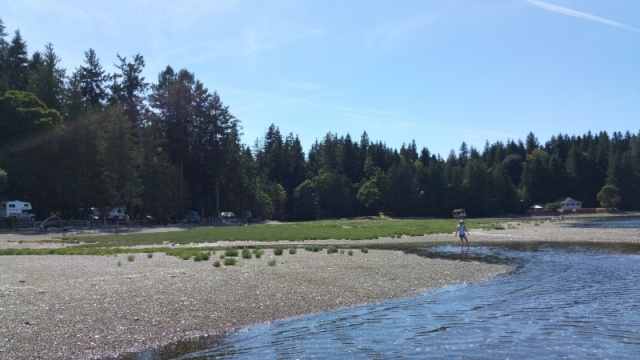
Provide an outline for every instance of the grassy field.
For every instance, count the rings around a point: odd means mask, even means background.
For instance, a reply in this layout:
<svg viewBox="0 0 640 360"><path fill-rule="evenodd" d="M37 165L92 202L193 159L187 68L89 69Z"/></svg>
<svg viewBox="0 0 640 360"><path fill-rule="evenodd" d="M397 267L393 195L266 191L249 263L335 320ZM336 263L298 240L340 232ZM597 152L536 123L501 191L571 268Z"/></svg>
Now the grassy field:
<svg viewBox="0 0 640 360"><path fill-rule="evenodd" d="M63 237L53 242L76 244L70 247L55 249L8 249L0 250L0 255L43 254L91 254L110 255L129 252L165 251L169 248L141 249L129 249L125 247L137 246L166 245L164 246L197 244L221 241L257 241L266 243L282 240L294 241L336 239L352 240L373 239L384 237L417 236L441 233L452 233L458 223L454 220L430 219L385 219L383 220L333 220L275 224L262 224L247 226L210 227L196 228L184 231L118 234L95 236L76 235ZM467 225L470 229L479 228L503 229L500 223L483 220L468 220Z"/></svg>

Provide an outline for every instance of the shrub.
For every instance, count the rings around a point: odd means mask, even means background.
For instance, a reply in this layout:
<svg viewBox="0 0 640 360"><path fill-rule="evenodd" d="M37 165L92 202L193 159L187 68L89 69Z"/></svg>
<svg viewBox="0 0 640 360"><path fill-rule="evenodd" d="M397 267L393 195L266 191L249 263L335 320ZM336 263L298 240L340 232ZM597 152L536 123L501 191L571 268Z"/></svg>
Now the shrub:
<svg viewBox="0 0 640 360"><path fill-rule="evenodd" d="M242 258L246 259L250 259L254 256L253 255L249 249L246 248L242 250Z"/></svg>
<svg viewBox="0 0 640 360"><path fill-rule="evenodd" d="M198 252L194 257L194 261L208 261L210 257L210 253L208 252Z"/></svg>
<svg viewBox="0 0 640 360"><path fill-rule="evenodd" d="M119 267L122 265L121 261L118 261L117 263L117 267L118 265Z"/></svg>
<svg viewBox="0 0 640 360"><path fill-rule="evenodd" d="M321 251L323 248L321 246L315 245L308 245L304 247L306 251L317 252Z"/></svg>
<svg viewBox="0 0 640 360"><path fill-rule="evenodd" d="M353 250L349 250L348 253L349 256L353 256Z"/></svg>
<svg viewBox="0 0 640 360"><path fill-rule="evenodd" d="M225 256L230 257L237 257L238 255L238 250L236 249L227 249L225 252Z"/></svg>
<svg viewBox="0 0 640 360"><path fill-rule="evenodd" d="M153 257L153 253L147 253L147 258L152 258Z"/></svg>
<svg viewBox="0 0 640 360"><path fill-rule="evenodd" d="M221 264L220 261L214 261L213 263L213 267L219 268Z"/></svg>
<svg viewBox="0 0 640 360"><path fill-rule="evenodd" d="M284 249L281 247L276 247L274 250L274 255L279 256L283 254Z"/></svg>
<svg viewBox="0 0 640 360"><path fill-rule="evenodd" d="M268 263L269 266L275 266L276 264L276 259L271 259L273 260L269 260Z"/></svg>
<svg viewBox="0 0 640 360"><path fill-rule="evenodd" d="M133 262L135 260L135 256L133 255L128 255L128 260L129 262Z"/></svg>
<svg viewBox="0 0 640 360"><path fill-rule="evenodd" d="M296 254L297 252L297 248L293 247L290 247L289 250L289 254Z"/></svg>
<svg viewBox="0 0 640 360"><path fill-rule="evenodd" d="M236 258L230 257L224 259L224 265L227 266L231 266L236 265Z"/></svg>
<svg viewBox="0 0 640 360"><path fill-rule="evenodd" d="M362 247L361 250L362 253L368 253L368 248L366 247Z"/></svg>
<svg viewBox="0 0 640 360"><path fill-rule="evenodd" d="M334 246L329 246L327 249L327 254L331 254L339 252L338 251L338 249Z"/></svg>
<svg viewBox="0 0 640 360"><path fill-rule="evenodd" d="M262 249L258 248L255 248L253 251L254 256L257 258L261 258L261 257L263 253Z"/></svg>

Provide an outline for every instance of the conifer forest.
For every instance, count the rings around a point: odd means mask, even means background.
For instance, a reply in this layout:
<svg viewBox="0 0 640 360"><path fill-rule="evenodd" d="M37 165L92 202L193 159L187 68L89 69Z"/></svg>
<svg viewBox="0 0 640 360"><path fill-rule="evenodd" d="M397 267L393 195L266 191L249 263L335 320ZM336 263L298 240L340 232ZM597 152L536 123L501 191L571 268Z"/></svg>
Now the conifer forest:
<svg viewBox="0 0 640 360"><path fill-rule="evenodd" d="M60 67L61 60L51 44L30 54L18 29L10 36L0 18L0 197L4 200L30 201L39 219L56 213L65 218L82 218L88 208L125 207L131 217L141 214L168 221L181 218L188 209L201 212L204 218L214 218L225 210L262 219L292 221L391 214L400 217L451 217L452 209L465 208L468 216L475 217L521 214L534 204L546 205L566 196L577 200L586 208L602 207L640 211L640 129L623 129L614 133L586 131L582 134L558 134L548 139L539 139L530 131L524 140L505 139L477 149L462 142L444 158L410 141L397 150L386 146L383 139L370 140L366 132L356 135L332 133L318 134L318 140L306 151L294 132L283 132L273 123L262 138L249 145L241 143L242 124L216 92L208 89L190 70L167 67L153 80L142 77L145 61L143 55L115 56L116 73L106 73L94 49L85 50L84 62L71 71Z"/></svg>

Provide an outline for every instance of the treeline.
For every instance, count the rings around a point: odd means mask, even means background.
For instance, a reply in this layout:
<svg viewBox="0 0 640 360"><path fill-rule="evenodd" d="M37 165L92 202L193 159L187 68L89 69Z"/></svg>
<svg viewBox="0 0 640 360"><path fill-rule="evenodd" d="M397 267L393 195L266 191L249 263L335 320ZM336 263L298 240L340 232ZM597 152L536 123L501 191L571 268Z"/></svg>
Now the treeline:
<svg viewBox="0 0 640 360"><path fill-rule="evenodd" d="M365 131L358 140L330 133L312 145L306 156L298 137L291 133L284 135L275 124L252 147L241 143L242 127L215 91L210 91L187 69L176 71L168 65L151 84L142 75L146 61L138 54L129 58L117 55L116 73L105 72L93 48L85 52L84 64L67 74L51 44L30 56L18 30L10 41L0 18L0 193L4 199L31 201L40 217L54 213L79 218L88 207L126 206L130 214L148 214L160 219L180 218L185 211L193 208L208 217L223 211L251 212L254 217L290 220L346 217L387 213L399 216L451 216L451 209L463 207L472 217L524 212L533 203L545 204L567 195L583 202L583 207L607 206L630 210L640 209L640 134L603 132L572 136L558 134L542 145L531 132L524 142L512 140L485 145L481 152L462 143L458 153L452 151L446 159L416 147L415 141L398 150L369 139Z"/></svg>

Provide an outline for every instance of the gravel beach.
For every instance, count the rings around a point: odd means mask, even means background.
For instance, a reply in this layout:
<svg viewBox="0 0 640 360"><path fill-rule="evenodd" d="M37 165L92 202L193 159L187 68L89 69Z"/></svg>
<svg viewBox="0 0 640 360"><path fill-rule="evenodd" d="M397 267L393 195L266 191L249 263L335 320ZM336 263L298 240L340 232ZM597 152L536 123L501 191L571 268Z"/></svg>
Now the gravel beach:
<svg viewBox="0 0 640 360"><path fill-rule="evenodd" d="M187 261L157 252L150 258L145 254L136 254L132 262L126 255L111 256L0 256L0 359L77 359L108 358L188 339L217 334L241 327L297 316L421 294L449 284L483 281L508 272L508 267L471 262L427 259L397 251L369 249L366 254L356 247L367 244L383 244L446 242L457 245L459 241L450 234L378 239L356 242L335 240L296 242L297 247L310 243L354 246L353 256L343 253L312 252L299 248L296 254L275 255L268 248L260 259L239 259L238 265L218 268L211 265L221 252L208 261ZM640 242L639 229L589 229L572 227L570 222L547 222L538 223L514 223L505 230L483 231L471 229L470 243L501 241L589 241ZM56 246L26 235L0 234L0 248ZM268 267L268 261L274 259L277 265ZM55 238L55 234L34 236ZM222 241L212 245L225 246Z"/></svg>

